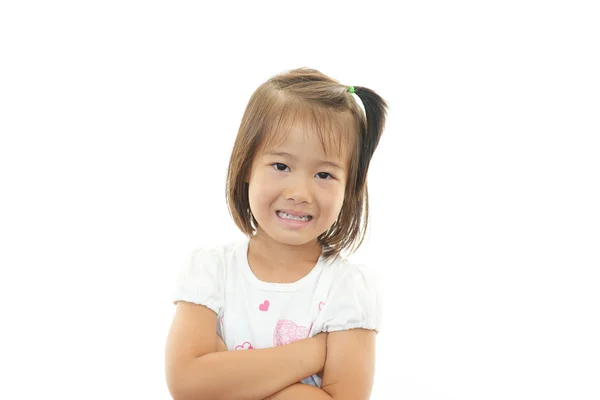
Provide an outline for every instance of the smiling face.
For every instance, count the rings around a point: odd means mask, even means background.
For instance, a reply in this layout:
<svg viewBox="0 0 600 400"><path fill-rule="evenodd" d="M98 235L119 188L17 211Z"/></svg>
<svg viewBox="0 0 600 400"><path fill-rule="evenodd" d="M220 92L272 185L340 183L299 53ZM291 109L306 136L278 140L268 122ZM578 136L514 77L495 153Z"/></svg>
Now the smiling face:
<svg viewBox="0 0 600 400"><path fill-rule="evenodd" d="M257 235L266 235L280 243L288 245L301 245L314 243L319 236L330 228L336 220L343 205L345 188L348 177L349 148L347 140L333 151L331 146L323 146L317 133L307 124L293 124L286 135L275 143L264 144L254 159L250 175L248 192L250 208L258 224Z"/></svg>

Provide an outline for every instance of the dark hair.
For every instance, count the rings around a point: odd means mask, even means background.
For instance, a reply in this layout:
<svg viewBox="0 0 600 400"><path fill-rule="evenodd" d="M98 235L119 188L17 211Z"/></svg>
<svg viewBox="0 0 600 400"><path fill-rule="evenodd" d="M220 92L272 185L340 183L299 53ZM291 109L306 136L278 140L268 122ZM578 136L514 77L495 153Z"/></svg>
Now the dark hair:
<svg viewBox="0 0 600 400"><path fill-rule="evenodd" d="M348 177L345 189L344 201L338 217L332 226L318 237L318 241L324 248L323 257L328 260L346 250L352 253L362 244L368 225L368 200L367 175L371 159L377 147L384 128L388 105L374 90L354 85L354 92L364 104L364 112L349 91L348 87L314 69L299 68L276 75L258 87L251 97L244 113L232 152L227 173L226 196L229 211L236 224L248 237L255 233L257 224L250 210L247 182L256 153L271 142L283 123L291 124L299 114L316 128L326 153L335 142L339 150L355 142L350 155Z"/></svg>

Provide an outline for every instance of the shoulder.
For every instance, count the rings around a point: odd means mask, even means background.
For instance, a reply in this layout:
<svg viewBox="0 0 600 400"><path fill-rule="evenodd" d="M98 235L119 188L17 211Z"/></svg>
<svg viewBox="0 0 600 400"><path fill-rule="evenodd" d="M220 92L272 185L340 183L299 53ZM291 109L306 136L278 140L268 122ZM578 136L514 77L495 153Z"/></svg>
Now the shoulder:
<svg viewBox="0 0 600 400"><path fill-rule="evenodd" d="M367 265L362 263L358 263L347 259L343 259L327 265L325 267L331 277L332 283L331 292L338 291L344 292L356 289L377 292L379 285L379 278L375 271Z"/></svg>
<svg viewBox="0 0 600 400"><path fill-rule="evenodd" d="M235 263L237 259L236 257L244 244L242 240L221 245L199 247L193 250L190 259L181 268L177 279L173 301L184 301L204 305L218 313L223 301L223 292L226 278L228 273L229 267Z"/></svg>
<svg viewBox="0 0 600 400"><path fill-rule="evenodd" d="M379 331L381 320L381 300L379 292L379 284L377 276L373 270L364 264L345 260L329 266L332 280L329 293L324 311L324 328L328 332L360 328Z"/></svg>
<svg viewBox="0 0 600 400"><path fill-rule="evenodd" d="M242 249L245 243L244 240L239 240L233 241L224 244L205 246L195 248L192 253L190 265L195 267L219 269L236 261L236 257Z"/></svg>

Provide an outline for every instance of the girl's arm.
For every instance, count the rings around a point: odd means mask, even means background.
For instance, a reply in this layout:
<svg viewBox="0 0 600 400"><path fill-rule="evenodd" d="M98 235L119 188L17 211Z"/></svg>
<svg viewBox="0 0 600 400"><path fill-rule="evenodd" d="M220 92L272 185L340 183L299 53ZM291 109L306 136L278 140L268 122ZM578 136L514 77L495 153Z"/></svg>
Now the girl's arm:
<svg viewBox="0 0 600 400"><path fill-rule="evenodd" d="M280 391L264 399L265 400L304 400L308 399L315 400L330 400L331 398L326 392L316 387L300 383L295 383ZM221 337L217 335L217 351L228 351L228 349Z"/></svg>
<svg viewBox="0 0 600 400"><path fill-rule="evenodd" d="M264 400L302 400L306 399L317 400L337 399L350 400L366 400L370 398L372 388L375 364L375 331L360 329L353 329L345 331L333 332L328 335L327 342L327 355L323 373L321 389L308 385L299 383L289 386Z"/></svg>
<svg viewBox="0 0 600 400"><path fill-rule="evenodd" d="M217 336L217 343L216 352L228 351L228 349L222 338L218 335Z"/></svg>
<svg viewBox="0 0 600 400"><path fill-rule="evenodd" d="M313 386L302 384L294 384L267 398L266 400L284 400L319 399L368 400L371 395L371 389L373 385L373 377L375 370L375 331L360 329L351 329L346 331L332 332L327 336L327 356L323 373L323 379L320 389Z"/></svg>
<svg viewBox="0 0 600 400"><path fill-rule="evenodd" d="M376 332L372 330L358 329L333 332L328 334L327 343L327 352L321 387L332 399L357 400L366 400L370 398L374 377Z"/></svg>
<svg viewBox="0 0 600 400"><path fill-rule="evenodd" d="M304 400L308 399L315 400L326 400L331 398L326 392L316 387L300 383L295 383L280 391L264 399L265 400ZM217 335L217 351L228 351L228 349L221 337ZM318 375L321 377L320 372Z"/></svg>
<svg viewBox="0 0 600 400"><path fill-rule="evenodd" d="M167 342L166 355L166 373L169 390L174 400L189 400L215 398L226 400L261 400L321 370L325 362L327 334L322 334L289 344L272 348L237 351L225 351L217 352L218 344L216 329L216 314L206 307L179 301Z"/></svg>
<svg viewBox="0 0 600 400"><path fill-rule="evenodd" d="M331 398L326 392L316 387L300 383L295 383L263 400L307 400L305 399L318 400L322 399L326 400ZM217 351L228 351L228 349L221 337L217 335Z"/></svg>
<svg viewBox="0 0 600 400"><path fill-rule="evenodd" d="M266 400L286 400L317 399L369 400L372 388L375 364L375 331L360 329L345 330L328 334L326 360L323 372L321 389L306 384L294 384L267 398Z"/></svg>

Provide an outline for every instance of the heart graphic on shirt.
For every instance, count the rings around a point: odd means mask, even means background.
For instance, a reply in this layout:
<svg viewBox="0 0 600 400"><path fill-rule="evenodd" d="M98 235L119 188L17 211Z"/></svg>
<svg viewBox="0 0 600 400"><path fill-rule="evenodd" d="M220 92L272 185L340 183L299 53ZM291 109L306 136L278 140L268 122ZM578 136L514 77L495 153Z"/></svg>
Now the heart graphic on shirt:
<svg viewBox="0 0 600 400"><path fill-rule="evenodd" d="M253 349L253 347L250 342L245 342L241 345L239 345L235 347L235 350L248 350Z"/></svg>
<svg viewBox="0 0 600 400"><path fill-rule="evenodd" d="M273 342L274 346L278 346L288 344L299 340L304 339L308 336L309 332L308 328L304 326L298 325L292 321L288 320L279 320L276 325L273 338Z"/></svg>
<svg viewBox="0 0 600 400"><path fill-rule="evenodd" d="M325 303L324 302L320 302L318 306L320 312L322 310L322 306L325 306Z"/></svg>
<svg viewBox="0 0 600 400"><path fill-rule="evenodd" d="M268 311L269 306L270 304L269 300L265 300L262 304L259 305L259 310L262 311Z"/></svg>

